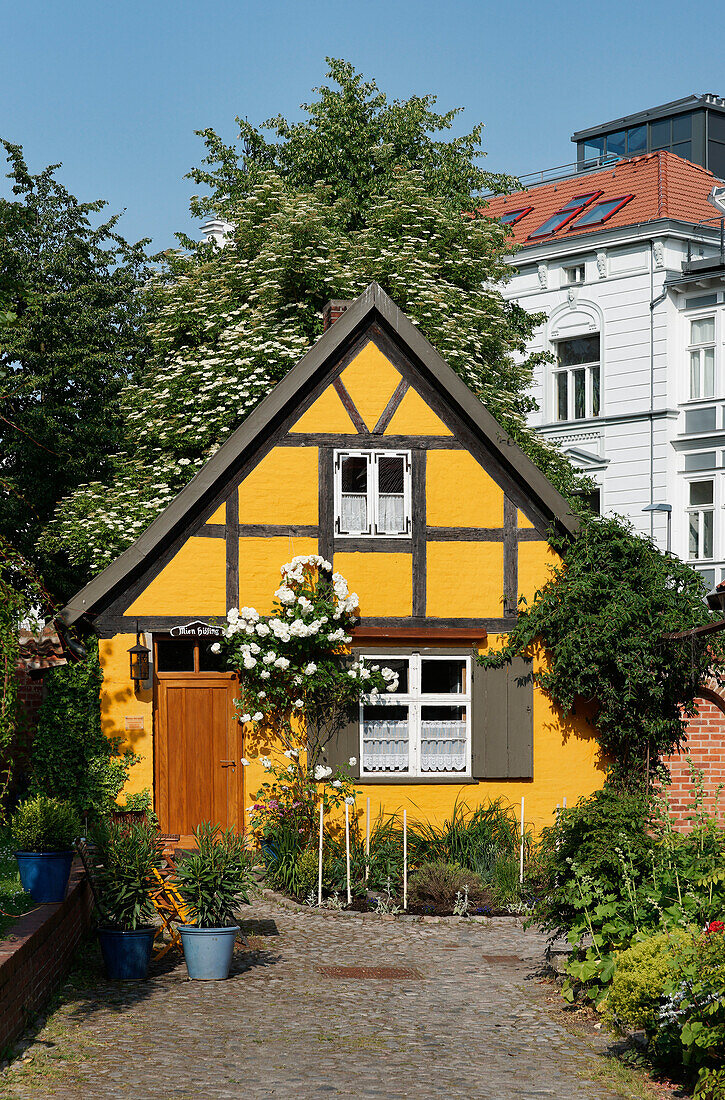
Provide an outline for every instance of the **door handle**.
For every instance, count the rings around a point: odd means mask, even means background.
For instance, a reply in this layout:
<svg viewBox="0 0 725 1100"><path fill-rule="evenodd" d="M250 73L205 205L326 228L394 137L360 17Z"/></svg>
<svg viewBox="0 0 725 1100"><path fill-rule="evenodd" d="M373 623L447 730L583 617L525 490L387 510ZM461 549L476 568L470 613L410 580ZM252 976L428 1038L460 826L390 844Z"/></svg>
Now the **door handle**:
<svg viewBox="0 0 725 1100"><path fill-rule="evenodd" d="M222 767L227 768L229 767L236 768L236 761L232 760L224 760L220 762Z"/></svg>

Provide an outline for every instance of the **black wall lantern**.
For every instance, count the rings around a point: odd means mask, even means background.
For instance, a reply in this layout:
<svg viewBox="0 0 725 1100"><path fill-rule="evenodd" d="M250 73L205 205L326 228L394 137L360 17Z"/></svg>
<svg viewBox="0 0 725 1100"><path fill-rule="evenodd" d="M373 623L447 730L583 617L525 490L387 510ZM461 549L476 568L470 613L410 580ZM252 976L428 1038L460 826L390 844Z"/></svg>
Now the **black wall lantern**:
<svg viewBox="0 0 725 1100"><path fill-rule="evenodd" d="M137 628L136 639L136 644L128 650L130 661L130 676L137 683L142 682L147 680L149 676L149 663L150 651L147 647L140 644L140 634Z"/></svg>

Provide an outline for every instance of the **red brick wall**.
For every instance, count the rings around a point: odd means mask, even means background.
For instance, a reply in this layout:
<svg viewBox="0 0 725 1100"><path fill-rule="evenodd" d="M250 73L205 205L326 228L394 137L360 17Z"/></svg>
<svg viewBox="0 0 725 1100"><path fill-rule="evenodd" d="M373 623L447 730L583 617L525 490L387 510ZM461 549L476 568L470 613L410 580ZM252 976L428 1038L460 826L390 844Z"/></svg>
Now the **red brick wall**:
<svg viewBox="0 0 725 1100"><path fill-rule="evenodd" d="M82 935L88 929L93 902L91 892L82 869L74 867L65 901L58 904L44 904L20 918L0 944L0 1052L13 1042L44 1005L69 969L72 957Z"/></svg>
<svg viewBox="0 0 725 1100"><path fill-rule="evenodd" d="M669 794L672 813L679 829L688 828L687 809L694 801L690 771L686 757L690 757L695 768L704 771L705 807L713 814L716 809L716 791L719 784L725 785L725 700L721 693L725 690L713 683L697 701L698 715L689 721L686 741L682 753L663 759L673 777ZM725 826L725 789L718 804L718 822Z"/></svg>

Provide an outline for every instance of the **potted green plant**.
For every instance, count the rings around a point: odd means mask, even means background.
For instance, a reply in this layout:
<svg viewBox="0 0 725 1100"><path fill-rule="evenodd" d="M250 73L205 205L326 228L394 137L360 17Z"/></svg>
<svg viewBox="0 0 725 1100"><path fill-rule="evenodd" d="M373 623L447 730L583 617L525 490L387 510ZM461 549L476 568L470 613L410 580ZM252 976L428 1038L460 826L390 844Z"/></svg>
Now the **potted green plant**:
<svg viewBox="0 0 725 1100"><path fill-rule="evenodd" d="M194 923L179 925L188 973L191 979L216 980L228 978L239 925L234 914L241 903L249 904L248 890L251 883L251 860L245 849L243 838L232 829L224 830L207 822L193 830L197 849L180 858L177 864L177 887L188 908Z"/></svg>
<svg viewBox="0 0 725 1100"><path fill-rule="evenodd" d="M152 826L141 824L126 825L103 821L96 827L94 835L100 922L98 933L103 958L108 978L115 980L144 979L147 975L156 928L151 923L156 913L149 894L155 882L154 871L160 861L160 844L156 830Z"/></svg>
<svg viewBox="0 0 725 1100"><path fill-rule="evenodd" d="M80 822L76 811L72 805L44 795L38 795L19 804L11 823L11 833L23 887L37 903L59 902L64 899L74 853L73 844L80 832Z"/></svg>
<svg viewBox="0 0 725 1100"><path fill-rule="evenodd" d="M110 811L110 821L121 824L150 824L158 826L158 820L153 812L151 791L146 788L141 791L128 795L123 805L116 804Z"/></svg>

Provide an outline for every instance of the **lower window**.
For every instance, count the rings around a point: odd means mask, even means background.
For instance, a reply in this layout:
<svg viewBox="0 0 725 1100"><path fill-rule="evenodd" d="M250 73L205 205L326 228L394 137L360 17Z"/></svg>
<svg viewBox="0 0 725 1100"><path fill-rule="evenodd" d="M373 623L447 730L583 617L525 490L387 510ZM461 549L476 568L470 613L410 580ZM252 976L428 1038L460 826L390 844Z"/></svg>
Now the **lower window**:
<svg viewBox="0 0 725 1100"><path fill-rule="evenodd" d="M398 675L398 690L394 693L363 698L360 710L361 743L360 748L361 776L382 774L416 776L440 774L470 775L471 683L471 657L412 653L403 657L365 654L366 662L393 669Z"/></svg>

